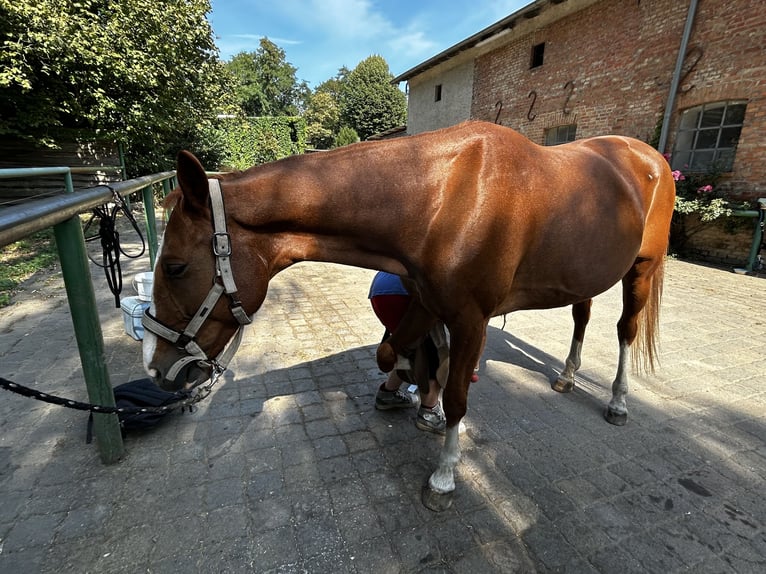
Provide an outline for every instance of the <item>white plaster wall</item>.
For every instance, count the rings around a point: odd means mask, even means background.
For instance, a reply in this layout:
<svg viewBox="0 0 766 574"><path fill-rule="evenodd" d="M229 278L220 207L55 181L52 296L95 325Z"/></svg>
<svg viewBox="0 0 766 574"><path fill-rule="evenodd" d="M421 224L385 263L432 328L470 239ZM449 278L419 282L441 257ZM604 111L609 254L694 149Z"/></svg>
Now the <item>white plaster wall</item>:
<svg viewBox="0 0 766 574"><path fill-rule="evenodd" d="M473 84L474 63L472 59L449 69L436 73L429 71L414 78L409 83L407 133L411 135L457 124L470 118ZM441 83L441 101L435 101L435 87Z"/></svg>

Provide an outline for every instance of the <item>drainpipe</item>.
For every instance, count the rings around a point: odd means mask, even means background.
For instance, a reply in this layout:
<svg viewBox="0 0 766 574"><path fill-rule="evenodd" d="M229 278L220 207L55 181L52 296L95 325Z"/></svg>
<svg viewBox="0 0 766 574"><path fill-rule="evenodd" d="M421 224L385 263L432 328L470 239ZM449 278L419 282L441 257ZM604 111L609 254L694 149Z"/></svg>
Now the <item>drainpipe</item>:
<svg viewBox="0 0 766 574"><path fill-rule="evenodd" d="M675 100L681 77L681 73L696 12L698 0L691 0L687 16L675 67L673 74L669 93L664 113L660 137L657 148L663 154L667 143L671 117L675 104Z"/></svg>

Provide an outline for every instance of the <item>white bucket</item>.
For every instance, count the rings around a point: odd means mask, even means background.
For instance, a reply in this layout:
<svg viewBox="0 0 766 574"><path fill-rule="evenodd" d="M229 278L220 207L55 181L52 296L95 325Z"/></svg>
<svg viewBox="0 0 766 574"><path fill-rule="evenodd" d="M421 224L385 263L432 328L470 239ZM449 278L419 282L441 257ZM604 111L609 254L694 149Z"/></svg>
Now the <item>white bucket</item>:
<svg viewBox="0 0 766 574"><path fill-rule="evenodd" d="M142 272L135 275L133 282L133 288L137 292L139 300L146 301L151 301L152 297L153 276L153 272Z"/></svg>
<svg viewBox="0 0 766 574"><path fill-rule="evenodd" d="M144 311L149 307L150 303L143 301L138 297L126 297L121 300L121 308L123 312L124 325L126 333L134 339L139 340L143 340L144 331L142 320Z"/></svg>

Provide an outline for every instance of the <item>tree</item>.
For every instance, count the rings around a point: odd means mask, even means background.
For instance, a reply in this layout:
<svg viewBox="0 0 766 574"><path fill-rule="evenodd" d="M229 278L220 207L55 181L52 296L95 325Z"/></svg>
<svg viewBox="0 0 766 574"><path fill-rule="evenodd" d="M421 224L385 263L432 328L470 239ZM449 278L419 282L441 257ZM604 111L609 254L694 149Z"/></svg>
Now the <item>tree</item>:
<svg viewBox="0 0 766 574"><path fill-rule="evenodd" d="M315 93L323 92L329 94L339 105L341 100L346 78L350 72L347 67L343 66L338 71L335 77L328 79L323 82L315 89Z"/></svg>
<svg viewBox="0 0 766 574"><path fill-rule="evenodd" d="M304 107L304 102L310 90L305 82L299 82L296 77L296 68L286 61L286 55L284 51L264 36L260 41L260 48L254 52L241 52L233 57L225 66L234 79L237 100L245 115L252 116L296 116Z"/></svg>
<svg viewBox="0 0 766 574"><path fill-rule="evenodd" d="M192 135L197 126L226 107L226 78L206 15L210 8L209 0L187 0L183 2L158 2L147 0L61 2L57 0L0 0L0 125L0 133L46 142L59 138L62 130L81 130L90 135L124 141L133 150L163 150L173 147L172 141Z"/></svg>
<svg viewBox="0 0 766 574"><path fill-rule="evenodd" d="M333 141L340 127L340 108L337 102L329 92L319 91L312 96L304 116L306 123L307 139L315 149L328 149L332 147Z"/></svg>
<svg viewBox="0 0 766 574"><path fill-rule="evenodd" d="M307 126L307 137L312 146L317 149L328 149L334 146L334 141L341 127L341 120L340 116L342 93L345 83L345 79L349 72L348 68L342 67L334 78L328 79L320 84L309 99L304 116Z"/></svg>
<svg viewBox="0 0 766 574"><path fill-rule="evenodd" d="M372 135L403 124L406 120L406 97L398 88L391 83L393 77L385 60L382 56L373 55L359 63L356 68L347 75L344 82L341 100L341 118L343 123L355 129L361 139L366 139Z"/></svg>
<svg viewBox="0 0 766 574"><path fill-rule="evenodd" d="M339 131L333 142L333 147L340 147L354 143L359 142L359 137L356 132L353 128L346 126L342 126Z"/></svg>

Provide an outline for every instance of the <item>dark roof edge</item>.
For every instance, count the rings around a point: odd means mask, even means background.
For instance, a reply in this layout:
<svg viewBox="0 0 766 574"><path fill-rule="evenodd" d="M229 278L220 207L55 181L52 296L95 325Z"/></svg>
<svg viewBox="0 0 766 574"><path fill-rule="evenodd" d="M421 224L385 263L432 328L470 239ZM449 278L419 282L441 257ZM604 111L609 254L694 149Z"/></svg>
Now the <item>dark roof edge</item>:
<svg viewBox="0 0 766 574"><path fill-rule="evenodd" d="M410 79L462 52L475 47L479 44L491 39L506 29L511 30L520 18L532 18L537 16L543 6L547 4L559 4L566 0L536 0L526 6L464 40L458 43L394 78L391 83L397 84Z"/></svg>

